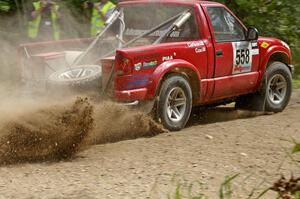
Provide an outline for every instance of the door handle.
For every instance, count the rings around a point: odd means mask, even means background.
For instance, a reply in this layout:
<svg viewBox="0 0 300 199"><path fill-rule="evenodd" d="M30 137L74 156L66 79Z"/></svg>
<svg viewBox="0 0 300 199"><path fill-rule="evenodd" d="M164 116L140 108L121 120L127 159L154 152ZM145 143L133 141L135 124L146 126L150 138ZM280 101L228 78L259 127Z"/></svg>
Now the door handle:
<svg viewBox="0 0 300 199"><path fill-rule="evenodd" d="M223 50L220 50L216 51L216 56L218 57L223 56Z"/></svg>

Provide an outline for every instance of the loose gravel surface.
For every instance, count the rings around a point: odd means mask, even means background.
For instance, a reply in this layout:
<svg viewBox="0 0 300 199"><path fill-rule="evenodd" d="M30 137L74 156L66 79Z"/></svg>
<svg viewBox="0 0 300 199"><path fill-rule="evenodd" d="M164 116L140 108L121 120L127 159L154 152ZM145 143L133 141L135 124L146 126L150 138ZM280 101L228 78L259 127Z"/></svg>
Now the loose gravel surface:
<svg viewBox="0 0 300 199"><path fill-rule="evenodd" d="M234 198L247 198L253 189L257 188L256 194L268 187L283 174L288 176L292 173L299 175L299 168L287 157L287 152L293 146L292 139L300 140L300 90L295 93L289 105L283 113L263 115L245 111L237 111L230 107L220 107L204 111L195 111L188 127L180 132L166 133L150 138L143 138L93 146L78 154L74 159L66 161L47 163L20 164L0 167L0 198L123 198L169 198L174 198L176 187L180 186L183 193L188 192L189 185L193 184L192 194L202 193L213 199L218 198L218 192L221 184L226 176L239 175L233 182ZM272 199L276 196L271 192L263 197Z"/></svg>

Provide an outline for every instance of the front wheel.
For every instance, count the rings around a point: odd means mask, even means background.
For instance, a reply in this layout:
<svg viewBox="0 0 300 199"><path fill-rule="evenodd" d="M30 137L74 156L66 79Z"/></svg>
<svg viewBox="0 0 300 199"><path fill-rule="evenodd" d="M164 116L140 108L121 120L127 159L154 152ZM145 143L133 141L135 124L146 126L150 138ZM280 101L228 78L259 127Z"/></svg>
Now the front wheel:
<svg viewBox="0 0 300 199"><path fill-rule="evenodd" d="M273 62L267 69L266 74L265 74L267 79L266 96L266 102L265 107L266 111L275 112L280 112L286 107L289 102L291 96L292 90L292 78L290 70L288 69L286 65L280 62Z"/></svg>
<svg viewBox="0 0 300 199"><path fill-rule="evenodd" d="M157 116L159 121L163 124L165 128L169 129L171 131L176 131L180 130L184 128L189 119L192 107L192 91L188 81L182 76L174 75L176 76L171 76L166 79L162 84L158 99L157 110Z"/></svg>
<svg viewBox="0 0 300 199"><path fill-rule="evenodd" d="M283 111L288 104L291 96L292 88L292 78L291 73L287 66L283 63L279 62L271 62L268 66L264 75L260 89L255 93L242 96L238 97L236 104L236 108L241 109L245 109L254 111L279 112Z"/></svg>

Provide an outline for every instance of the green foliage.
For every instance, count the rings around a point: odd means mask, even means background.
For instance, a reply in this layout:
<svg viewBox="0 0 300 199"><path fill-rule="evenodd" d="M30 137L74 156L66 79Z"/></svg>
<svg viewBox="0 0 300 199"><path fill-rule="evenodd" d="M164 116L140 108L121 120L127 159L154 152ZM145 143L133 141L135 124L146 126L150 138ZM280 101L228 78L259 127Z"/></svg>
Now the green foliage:
<svg viewBox="0 0 300 199"><path fill-rule="evenodd" d="M293 81L293 89L299 89L300 87L300 77L298 74L298 77L297 75Z"/></svg>
<svg viewBox="0 0 300 199"><path fill-rule="evenodd" d="M300 143L295 143L295 145L292 151L293 154L298 153L300 153Z"/></svg>
<svg viewBox="0 0 300 199"><path fill-rule="evenodd" d="M9 2L5 1L0 1L0 12L7 12L11 9L10 8Z"/></svg>
<svg viewBox="0 0 300 199"><path fill-rule="evenodd" d="M181 189L181 184L178 183L177 188L176 186L175 199L181 199L182 198Z"/></svg>
<svg viewBox="0 0 300 199"><path fill-rule="evenodd" d="M174 174L172 178L171 182L176 186L175 193L169 194L171 193L168 193L167 198L170 199L184 199L182 198L191 199L208 199L208 197L204 194L202 193L203 189L203 185L200 181L196 181L190 182L184 178L177 174Z"/></svg>
<svg viewBox="0 0 300 199"><path fill-rule="evenodd" d="M295 195L295 199L300 199L300 192L296 192Z"/></svg>
<svg viewBox="0 0 300 199"><path fill-rule="evenodd" d="M15 7L15 2L11 0L0 0L0 13L6 13L13 10Z"/></svg>
<svg viewBox="0 0 300 199"><path fill-rule="evenodd" d="M225 180L221 185L219 192L219 198L222 199L231 199L232 197L233 191L232 186L232 182L235 178L239 176L239 174L236 174L234 175L230 177L231 176L227 176L226 175Z"/></svg>
<svg viewBox="0 0 300 199"><path fill-rule="evenodd" d="M290 198L300 199L300 178L295 178L292 176L290 180L289 180L282 176L281 179L274 183L273 186L266 189L259 194L255 199L260 199L264 197L269 191L274 191L278 193L278 199L288 198L284 196L290 196ZM191 196L192 190L194 183L189 184L185 181L184 183L178 182L177 183L176 191L175 192L174 197L167 197L170 199L172 198L177 199L187 198L190 199L209 199L203 194L201 192L195 196ZM232 176L226 176L224 181L221 185L219 191L219 199L232 199L233 197L234 190L232 186L232 182L240 175L236 174ZM300 166L299 161L297 161L293 155L300 152L300 143L293 140L294 145L291 152L287 152L288 157L298 166ZM258 190L256 186L249 195L248 199L252 198L254 197L253 193ZM183 194L184 190L188 187L188 198ZM258 185L261 186L262 182Z"/></svg>
<svg viewBox="0 0 300 199"><path fill-rule="evenodd" d="M258 28L262 35L278 37L283 40L289 43L292 48L300 47L300 22L299 18L300 10L300 1L296 0L274 0L270 1L260 0L237 0L233 1L227 0L221 0L237 14L247 26L254 26Z"/></svg>

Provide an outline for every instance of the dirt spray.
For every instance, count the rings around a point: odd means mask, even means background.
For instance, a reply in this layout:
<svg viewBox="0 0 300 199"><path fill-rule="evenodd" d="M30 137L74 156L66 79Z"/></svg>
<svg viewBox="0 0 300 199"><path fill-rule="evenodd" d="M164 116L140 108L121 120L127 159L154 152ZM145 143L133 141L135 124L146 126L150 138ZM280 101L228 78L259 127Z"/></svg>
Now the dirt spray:
<svg viewBox="0 0 300 199"><path fill-rule="evenodd" d="M161 126L157 124L148 116L140 112L133 111L126 107L112 102L92 103L86 98L78 98L74 101L68 100L62 103L45 101L37 102L22 100L22 104L18 103L14 104L13 100L9 100L9 106L2 107L4 115L1 115L0 130L0 165L28 162L54 161L71 158L78 152L94 144L100 144L128 139L134 139L140 137L147 137L166 132Z"/></svg>

